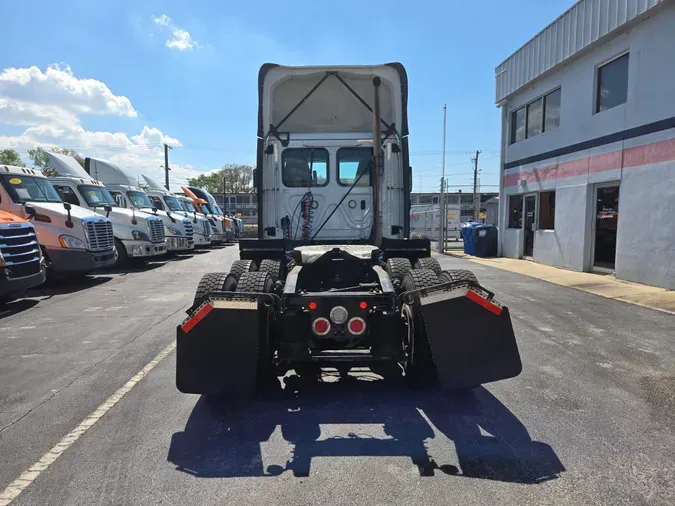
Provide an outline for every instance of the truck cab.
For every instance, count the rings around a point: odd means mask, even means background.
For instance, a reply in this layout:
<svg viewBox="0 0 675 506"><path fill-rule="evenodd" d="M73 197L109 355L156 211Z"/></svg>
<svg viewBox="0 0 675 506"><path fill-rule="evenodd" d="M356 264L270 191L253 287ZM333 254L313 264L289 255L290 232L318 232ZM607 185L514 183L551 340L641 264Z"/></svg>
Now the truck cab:
<svg viewBox="0 0 675 506"><path fill-rule="evenodd" d="M86 157L85 162L85 170L95 179L104 183L117 203L119 207L130 209L143 217L152 216L159 217L164 225L163 229L152 230L151 240L160 242L165 239L167 252L191 252L194 248L193 230L192 221L182 216L175 216L169 211L161 211L154 207L144 190L139 187L136 179L121 167L108 161L95 158Z"/></svg>
<svg viewBox="0 0 675 506"><path fill-rule="evenodd" d="M205 215L202 211L203 210L196 208L194 200L181 194L177 194L177 198L188 215L192 214L192 215L206 220L205 224L209 233L210 244L220 244L222 241L222 234L218 229L216 220Z"/></svg>
<svg viewBox="0 0 675 506"><path fill-rule="evenodd" d="M190 220L193 224L194 240L195 247L200 247L209 246L211 242L211 237L210 226L207 218L196 213L190 214L183 208L182 204L177 197L158 182L152 178L146 175L142 175L148 186L146 192L151 202L157 209L164 210L168 213L174 213Z"/></svg>
<svg viewBox="0 0 675 506"><path fill-rule="evenodd" d="M0 209L21 218L31 220L34 226L48 266L48 275L83 275L100 268L111 266L116 262L117 254L115 249L112 222L107 218L88 210L63 201L48 179L41 172L27 168L0 165Z"/></svg>
<svg viewBox="0 0 675 506"><path fill-rule="evenodd" d="M212 243L216 244L220 244L226 241L226 229L224 221L220 217L205 198L199 197L188 187L184 186L181 186L185 196L191 200L195 208L208 219L212 228Z"/></svg>
<svg viewBox="0 0 675 506"><path fill-rule="evenodd" d="M40 285L45 281L46 275L45 263L41 251L34 226L26 220L0 210L0 302L4 299L10 299L20 294L26 289Z"/></svg>
<svg viewBox="0 0 675 506"><path fill-rule="evenodd" d="M59 175L49 179L63 201L85 208L109 218L113 224L113 230L118 257L117 264L122 265L128 258L143 258L148 259L155 258L166 253L166 246L165 241L158 237L156 241L151 241L152 229L163 225L160 218L152 216L142 217L137 217L134 210L119 207L116 201L102 182L94 179L86 172L74 158L64 155L53 153L46 153L52 165ZM153 228L153 221L158 223Z"/></svg>
<svg viewBox="0 0 675 506"><path fill-rule="evenodd" d="M207 190L195 187L189 186L187 187L183 187L184 191L188 190L198 198L206 200L208 209L222 224L226 242L232 242L234 238L234 230L232 220L224 215L224 214L217 204L215 199Z"/></svg>

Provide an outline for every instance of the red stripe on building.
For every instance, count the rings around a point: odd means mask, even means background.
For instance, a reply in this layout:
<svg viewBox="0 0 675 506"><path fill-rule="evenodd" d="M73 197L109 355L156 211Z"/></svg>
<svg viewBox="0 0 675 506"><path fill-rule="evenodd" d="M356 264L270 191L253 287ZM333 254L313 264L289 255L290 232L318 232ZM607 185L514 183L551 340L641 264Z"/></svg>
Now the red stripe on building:
<svg viewBox="0 0 675 506"><path fill-rule="evenodd" d="M552 164L504 175L504 187L517 186L520 180L524 180L528 183L555 180L624 168L629 168L675 160L675 138L625 149L584 157L574 160Z"/></svg>

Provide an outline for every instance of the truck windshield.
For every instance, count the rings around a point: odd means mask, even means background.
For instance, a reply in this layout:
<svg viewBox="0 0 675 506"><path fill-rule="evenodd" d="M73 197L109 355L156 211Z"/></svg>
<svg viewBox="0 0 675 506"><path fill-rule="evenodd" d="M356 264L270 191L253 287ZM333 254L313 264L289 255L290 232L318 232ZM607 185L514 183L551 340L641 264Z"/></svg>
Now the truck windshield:
<svg viewBox="0 0 675 506"><path fill-rule="evenodd" d="M151 208L153 207L148 197L145 193L138 191L126 191L127 195L131 202L134 207L139 208Z"/></svg>
<svg viewBox="0 0 675 506"><path fill-rule="evenodd" d="M183 208L176 197L168 196L164 196L164 200L169 210L174 211L181 211L185 210Z"/></svg>
<svg viewBox="0 0 675 506"><path fill-rule="evenodd" d="M40 202L63 202L52 185L46 178L42 178L22 175L2 174L1 179L2 183L12 200L17 203L23 203L31 201Z"/></svg>
<svg viewBox="0 0 675 506"><path fill-rule="evenodd" d="M203 214L215 214L208 204L200 204L200 208Z"/></svg>
<svg viewBox="0 0 675 506"><path fill-rule="evenodd" d="M115 200L106 188L90 185L79 185L78 188L85 201L87 202L88 206L93 208L99 206L109 205L112 207L118 207Z"/></svg>
<svg viewBox="0 0 675 506"><path fill-rule="evenodd" d="M181 200L184 209L189 212L196 212L196 210L193 205L191 201Z"/></svg>

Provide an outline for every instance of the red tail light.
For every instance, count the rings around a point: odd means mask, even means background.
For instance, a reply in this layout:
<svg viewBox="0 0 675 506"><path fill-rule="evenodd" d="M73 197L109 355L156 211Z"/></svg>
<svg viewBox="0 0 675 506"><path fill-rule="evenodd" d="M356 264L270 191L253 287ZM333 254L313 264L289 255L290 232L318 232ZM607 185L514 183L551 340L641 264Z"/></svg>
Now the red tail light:
<svg viewBox="0 0 675 506"><path fill-rule="evenodd" d="M364 319L357 317L353 317L355 318L350 319L348 323L348 329L351 334L356 335L361 335L365 331L366 325Z"/></svg>
<svg viewBox="0 0 675 506"><path fill-rule="evenodd" d="M314 320L312 325L314 333L320 336L323 336L329 333L331 327L330 322L325 318L321 317Z"/></svg>

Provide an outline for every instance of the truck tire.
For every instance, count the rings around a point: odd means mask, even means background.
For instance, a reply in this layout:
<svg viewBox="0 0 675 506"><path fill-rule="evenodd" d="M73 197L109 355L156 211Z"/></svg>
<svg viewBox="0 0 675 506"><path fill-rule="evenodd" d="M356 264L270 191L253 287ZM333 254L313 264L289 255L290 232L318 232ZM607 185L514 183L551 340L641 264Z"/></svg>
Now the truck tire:
<svg viewBox="0 0 675 506"><path fill-rule="evenodd" d="M396 280L401 281L407 272L412 271L412 266L410 260L406 258L391 258L386 261L385 265L385 269L389 276L392 281Z"/></svg>
<svg viewBox="0 0 675 506"><path fill-rule="evenodd" d="M412 357L406 365L406 378L411 386L421 388L435 386L438 382L437 374L423 320L418 308L419 302L403 306L403 312L408 324L408 328L411 333L412 347ZM405 291L410 291L428 287L439 283L436 273L429 269L416 269L407 273L404 277L402 284Z"/></svg>
<svg viewBox="0 0 675 506"><path fill-rule="evenodd" d="M236 260L232 265L230 269L230 274L232 274L238 282L242 274L246 272L253 272L258 270L256 265L254 261L250 260Z"/></svg>
<svg viewBox="0 0 675 506"><path fill-rule="evenodd" d="M438 275L441 275L442 269L437 259L432 257L426 257L424 258L420 258L415 261L414 267L416 270L423 269L429 269L433 271Z"/></svg>
<svg viewBox="0 0 675 506"><path fill-rule="evenodd" d="M116 263L115 262L114 267L119 267L127 263L128 258L127 251L124 245L120 239L116 238L115 237L114 242L115 248L117 252L118 256Z"/></svg>
<svg viewBox="0 0 675 506"><path fill-rule="evenodd" d="M275 284L281 277L281 267L282 265L280 261L276 260L269 259L265 259L261 261L258 271L263 272L267 272Z"/></svg>
<svg viewBox="0 0 675 506"><path fill-rule="evenodd" d="M217 291L235 291L237 284L236 280L231 274L219 272L221 273L208 273L203 276L200 281L197 288L194 299L192 309L195 309L202 304L205 296L209 293Z"/></svg>
<svg viewBox="0 0 675 506"><path fill-rule="evenodd" d="M457 270L446 270L441 272L438 277L441 283L453 282L462 281L471 281L477 284L479 283L475 275L472 271L456 269Z"/></svg>
<svg viewBox="0 0 675 506"><path fill-rule="evenodd" d="M265 306L259 305L259 309L260 325L258 339L257 376L257 383L258 387L268 386L274 384L276 378L274 366L272 359L273 353L271 342L270 343L269 313L260 309ZM264 271L244 272L239 279L236 291L244 293L271 293L274 284L270 275Z"/></svg>

